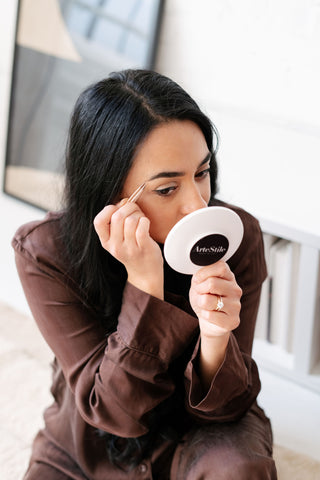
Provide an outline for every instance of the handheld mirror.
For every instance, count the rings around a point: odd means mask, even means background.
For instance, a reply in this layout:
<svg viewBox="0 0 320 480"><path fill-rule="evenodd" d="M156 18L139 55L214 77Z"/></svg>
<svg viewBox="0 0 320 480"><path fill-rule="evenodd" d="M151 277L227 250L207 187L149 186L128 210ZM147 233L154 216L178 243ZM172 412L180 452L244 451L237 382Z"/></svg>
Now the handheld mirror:
<svg viewBox="0 0 320 480"><path fill-rule="evenodd" d="M181 219L170 231L164 243L164 255L167 262L173 269L181 273L188 274L193 274L201 267L212 264L219 260L227 260L235 253L239 246L243 237L243 224L239 216L231 209L224 207L216 207L212 206L197 210Z"/></svg>

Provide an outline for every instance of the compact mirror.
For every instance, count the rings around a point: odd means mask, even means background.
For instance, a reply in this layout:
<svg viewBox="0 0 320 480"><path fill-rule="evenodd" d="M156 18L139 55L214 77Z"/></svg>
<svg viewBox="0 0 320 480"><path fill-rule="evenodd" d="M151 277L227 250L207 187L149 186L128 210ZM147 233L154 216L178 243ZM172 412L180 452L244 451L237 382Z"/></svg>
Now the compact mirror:
<svg viewBox="0 0 320 480"><path fill-rule="evenodd" d="M216 207L212 206L197 210L186 216L182 219L172 228L167 237L164 246L164 256L169 265L175 270L181 273L188 274L193 274L201 267L212 264L219 260L227 260L235 253L239 246L243 237L243 224L238 214L226 207Z"/></svg>

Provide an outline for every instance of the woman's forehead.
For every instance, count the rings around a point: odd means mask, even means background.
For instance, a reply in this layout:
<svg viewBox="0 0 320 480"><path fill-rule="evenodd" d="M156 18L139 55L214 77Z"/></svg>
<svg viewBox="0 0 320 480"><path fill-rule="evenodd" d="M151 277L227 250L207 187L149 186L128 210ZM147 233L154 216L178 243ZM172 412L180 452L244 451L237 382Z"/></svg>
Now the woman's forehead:
<svg viewBox="0 0 320 480"><path fill-rule="evenodd" d="M137 150L135 156L133 164L133 169L145 169L151 174L155 175L162 170L180 170L182 165L194 164L196 165L203 160L209 152L204 136L200 128L194 123L188 120L176 120L170 122L158 125L148 135Z"/></svg>

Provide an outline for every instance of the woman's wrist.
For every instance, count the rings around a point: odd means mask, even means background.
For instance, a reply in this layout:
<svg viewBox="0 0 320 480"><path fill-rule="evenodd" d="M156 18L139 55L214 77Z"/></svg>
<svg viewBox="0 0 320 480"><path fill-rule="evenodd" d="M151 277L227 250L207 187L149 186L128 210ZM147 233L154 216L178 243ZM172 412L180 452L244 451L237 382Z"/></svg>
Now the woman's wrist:
<svg viewBox="0 0 320 480"><path fill-rule="evenodd" d="M200 335L200 347L198 367L199 367L199 374L204 388L208 390L211 384L212 380L215 376L222 364L224 360L230 336L230 332L226 332L224 335L216 336L217 337L210 336Z"/></svg>
<svg viewBox="0 0 320 480"><path fill-rule="evenodd" d="M143 278L131 277L129 274L127 281L134 286L139 289L161 300L165 299L164 298L163 276L161 275L157 278Z"/></svg>

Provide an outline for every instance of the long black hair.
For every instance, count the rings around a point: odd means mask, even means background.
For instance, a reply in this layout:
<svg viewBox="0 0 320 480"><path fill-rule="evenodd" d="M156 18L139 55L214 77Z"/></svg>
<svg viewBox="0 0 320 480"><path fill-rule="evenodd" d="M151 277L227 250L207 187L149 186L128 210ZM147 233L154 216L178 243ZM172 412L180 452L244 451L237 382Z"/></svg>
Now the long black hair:
<svg viewBox="0 0 320 480"><path fill-rule="evenodd" d="M217 144L217 132L210 120L200 109L195 101L176 83L167 77L155 72L146 70L127 70L117 72L85 89L78 99L72 115L66 151L66 165L65 210L62 219L62 235L71 267L70 273L81 289L84 301L95 310L104 323L107 334L115 330L124 286L127 278L124 266L103 249L93 226L94 217L101 211L106 204L114 203L118 200L138 147L156 125L174 120L190 120L197 124L203 133L209 150L212 154L211 167L211 193L213 198L216 192L217 168L213 143ZM152 445L150 435L139 439L128 439L124 449L117 451L118 437L104 432L100 432L106 439L108 453L111 460L117 463L134 463L145 450L145 445Z"/></svg>
<svg viewBox="0 0 320 480"><path fill-rule="evenodd" d="M106 78L86 88L77 100L71 119L66 152L66 179L62 235L65 242L72 267L72 273L80 287L87 302L102 314L110 331L115 328L123 288L126 278L126 272L123 266L102 248L93 226L93 219L106 204L114 203L120 194L131 166L136 149L156 125L173 120L191 120L199 126L203 133L209 150L212 154L211 169L211 187L212 197L216 194L217 166L212 144L217 141L217 133L215 127L186 91L168 77L150 70L126 70L113 73Z"/></svg>

